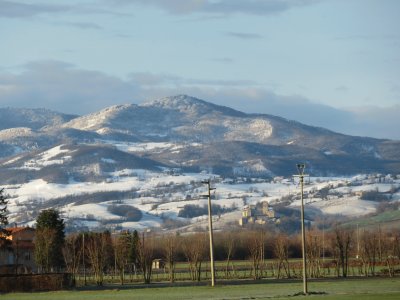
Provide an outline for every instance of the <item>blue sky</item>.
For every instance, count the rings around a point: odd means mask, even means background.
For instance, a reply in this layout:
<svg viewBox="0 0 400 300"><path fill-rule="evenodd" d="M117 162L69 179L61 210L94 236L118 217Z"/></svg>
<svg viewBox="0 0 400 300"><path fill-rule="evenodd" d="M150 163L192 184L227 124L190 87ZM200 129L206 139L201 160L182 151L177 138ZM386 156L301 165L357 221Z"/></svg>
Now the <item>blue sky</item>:
<svg viewBox="0 0 400 300"><path fill-rule="evenodd" d="M386 138L400 139L400 31L400 1L394 0L82 0L56 1L44 0L28 1L0 0L0 106L29 107L43 107L67 113L82 114L93 112L111 105L125 103L140 103L149 99L179 94L186 94L247 112L273 114L348 134Z"/></svg>

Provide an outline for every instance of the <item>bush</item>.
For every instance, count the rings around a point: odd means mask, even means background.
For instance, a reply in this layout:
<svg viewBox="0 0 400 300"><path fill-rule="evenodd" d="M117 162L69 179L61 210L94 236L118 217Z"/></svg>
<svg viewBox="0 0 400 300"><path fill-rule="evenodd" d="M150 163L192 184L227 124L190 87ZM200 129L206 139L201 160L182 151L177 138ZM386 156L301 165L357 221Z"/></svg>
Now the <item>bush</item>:
<svg viewBox="0 0 400 300"><path fill-rule="evenodd" d="M124 217L126 221L134 222L139 221L142 217L142 212L138 209L132 206L128 205L111 205L107 207L108 211L113 214L122 217Z"/></svg>
<svg viewBox="0 0 400 300"><path fill-rule="evenodd" d="M187 218L191 218L206 215L208 214L208 206L205 206L201 207L197 205L196 205L189 204L184 206L182 210L179 211L178 216L178 217ZM217 215L235 210L234 206L230 208L221 207L220 205L212 204L211 209L212 207L212 213L213 215Z"/></svg>
<svg viewBox="0 0 400 300"><path fill-rule="evenodd" d="M360 199L365 200L381 202L379 201L385 201L389 200L389 197L386 195L382 193L381 194L378 190L374 190L372 191L363 191L360 197Z"/></svg>

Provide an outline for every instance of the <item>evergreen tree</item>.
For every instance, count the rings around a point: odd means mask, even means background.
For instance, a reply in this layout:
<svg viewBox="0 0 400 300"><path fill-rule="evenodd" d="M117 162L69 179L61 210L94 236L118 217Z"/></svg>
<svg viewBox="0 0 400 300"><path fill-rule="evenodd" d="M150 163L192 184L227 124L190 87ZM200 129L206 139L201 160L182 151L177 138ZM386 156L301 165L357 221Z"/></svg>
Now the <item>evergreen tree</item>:
<svg viewBox="0 0 400 300"><path fill-rule="evenodd" d="M129 232L124 232L114 239L114 248L115 262L117 267L119 271L121 283L123 286L124 282L124 276L125 268L128 264L130 251L130 243L131 237Z"/></svg>
<svg viewBox="0 0 400 300"><path fill-rule="evenodd" d="M131 265L136 267L138 263L138 255L139 237L138 233L135 229L134 231L131 235L130 233L129 244L129 250L128 261Z"/></svg>
<svg viewBox="0 0 400 300"><path fill-rule="evenodd" d="M62 267L64 263L62 249L64 245L65 235L64 231L65 227L64 221L60 216L58 211L54 209L48 209L40 212L37 218L36 223L35 259L39 267L41 267L42 271L48 272L55 269Z"/></svg>
<svg viewBox="0 0 400 300"><path fill-rule="evenodd" d="M6 225L8 225L7 211L7 207L8 201L5 199L7 198L4 194L4 189L1 189L0 192L0 248L4 247L7 245L7 241L9 241L5 238L9 235L9 233L5 228Z"/></svg>

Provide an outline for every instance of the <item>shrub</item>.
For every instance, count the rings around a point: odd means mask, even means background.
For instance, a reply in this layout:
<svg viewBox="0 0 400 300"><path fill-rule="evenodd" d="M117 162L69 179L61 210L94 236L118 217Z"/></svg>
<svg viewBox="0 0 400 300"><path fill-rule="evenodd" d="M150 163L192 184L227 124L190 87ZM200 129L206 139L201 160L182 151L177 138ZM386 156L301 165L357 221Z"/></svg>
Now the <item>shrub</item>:
<svg viewBox="0 0 400 300"><path fill-rule="evenodd" d="M389 200L387 196L385 194L381 193L377 190L372 190L374 191L363 191L359 199L373 201L377 201L377 202Z"/></svg>
<svg viewBox="0 0 400 300"><path fill-rule="evenodd" d="M111 205L107 207L108 211L113 214L122 217L124 217L126 221L134 222L139 221L142 217L142 212L138 209L132 206L128 205Z"/></svg>
<svg viewBox="0 0 400 300"><path fill-rule="evenodd" d="M189 204L184 206L182 210L179 211L178 216L178 217L187 218L191 218L209 214L208 213L208 206L202 206ZM235 210L234 206L230 208L222 207L220 205L212 204L211 209L212 207L212 213L213 215L217 215Z"/></svg>

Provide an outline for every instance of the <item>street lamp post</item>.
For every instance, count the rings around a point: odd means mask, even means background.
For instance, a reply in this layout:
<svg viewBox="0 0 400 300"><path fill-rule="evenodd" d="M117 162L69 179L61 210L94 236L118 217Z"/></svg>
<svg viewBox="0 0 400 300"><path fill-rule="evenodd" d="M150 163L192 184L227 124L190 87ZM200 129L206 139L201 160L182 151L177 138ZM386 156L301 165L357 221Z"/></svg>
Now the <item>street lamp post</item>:
<svg viewBox="0 0 400 300"><path fill-rule="evenodd" d="M304 177L309 175L304 175L305 164L303 163L301 164L297 164L297 167L299 175L294 175L295 177L299 177L300 181L301 191L301 221L302 243L302 253L303 275L303 292L305 295L308 294L307 281L306 259L306 245L305 234L304 213L304 199L303 195L304 195L303 189L304 183Z"/></svg>
<svg viewBox="0 0 400 300"><path fill-rule="evenodd" d="M208 197L208 209L209 229L209 233L210 253L210 258L211 278L211 286L215 286L215 270L214 263L213 234L212 219L211 198L211 190L213 190L216 188L211 188L210 185L210 180L204 180L206 181L202 181L202 183L207 184L208 190L207 199Z"/></svg>

